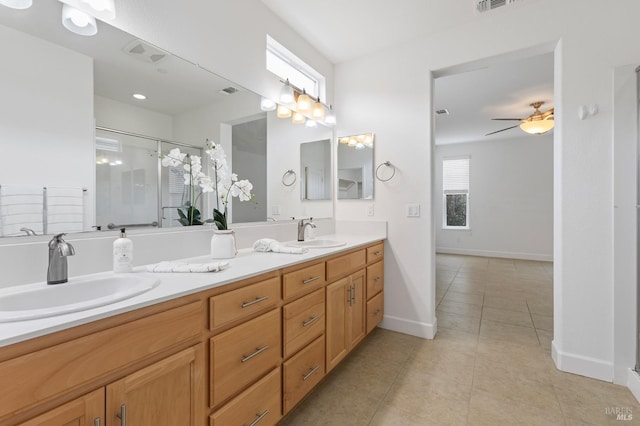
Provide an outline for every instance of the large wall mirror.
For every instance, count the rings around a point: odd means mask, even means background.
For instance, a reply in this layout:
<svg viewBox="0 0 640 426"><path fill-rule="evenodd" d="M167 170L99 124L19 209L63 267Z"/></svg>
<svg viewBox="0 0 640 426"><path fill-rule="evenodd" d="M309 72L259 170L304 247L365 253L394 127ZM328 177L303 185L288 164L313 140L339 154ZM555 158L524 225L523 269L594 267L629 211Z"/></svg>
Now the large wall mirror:
<svg viewBox="0 0 640 426"><path fill-rule="evenodd" d="M373 199L374 193L374 158L373 154L374 140L374 136L371 132L366 134L338 137L339 141L337 155L338 159L337 188L337 199L364 199L369 200Z"/></svg>
<svg viewBox="0 0 640 426"><path fill-rule="evenodd" d="M253 183L254 202L239 203L235 197L229 207L232 223L289 219L302 216L329 217L333 211L330 197L323 203L302 203L300 196L301 178L292 186L282 185L282 174L289 169L298 169L301 143L333 139L333 129L319 125L315 128L296 125L260 108L260 96L214 74L101 21L98 34L91 37L78 36L64 29L60 22L62 4L55 1L37 1L30 9L19 11L0 6L0 52L4 60L0 72L0 91L4 94L0 107L0 136L5 157L14 159L0 170L0 210L4 194L25 187L40 187L80 189L83 208L80 230L110 224L155 224L162 227L179 226L177 208L185 204L185 190L176 172L158 166L156 152L178 148L193 155L201 155L207 138L223 145L233 172ZM204 220L210 217L216 198L204 196L199 201ZM19 235L7 227L0 236ZM47 231L33 222L38 233ZM144 100L133 98L134 94L146 95Z"/></svg>

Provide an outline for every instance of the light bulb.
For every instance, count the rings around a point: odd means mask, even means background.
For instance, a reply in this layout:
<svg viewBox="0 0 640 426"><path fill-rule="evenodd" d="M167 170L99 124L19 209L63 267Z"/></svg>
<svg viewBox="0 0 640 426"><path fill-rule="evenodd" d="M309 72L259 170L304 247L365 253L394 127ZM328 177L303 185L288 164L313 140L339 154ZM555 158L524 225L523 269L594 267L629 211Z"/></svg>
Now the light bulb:
<svg viewBox="0 0 640 426"><path fill-rule="evenodd" d="M301 113L297 111L295 112L293 112L292 119L292 123L295 124L302 124L304 123L306 119L304 115Z"/></svg>
<svg viewBox="0 0 640 426"><path fill-rule="evenodd" d="M293 89L289 83L288 79L281 89L279 99L280 103L283 104L288 105L294 103L294 94Z"/></svg>
<svg viewBox="0 0 640 426"><path fill-rule="evenodd" d="M283 105L278 105L277 110L277 117L280 118L287 118L291 117L292 113L292 111L290 109Z"/></svg>
<svg viewBox="0 0 640 426"><path fill-rule="evenodd" d="M263 97L262 96L260 105L262 111L271 111L275 109L276 108L276 104L273 100Z"/></svg>
<svg viewBox="0 0 640 426"><path fill-rule="evenodd" d="M313 119L318 120L324 120L325 116L325 110L324 105L320 102L319 101L314 103L312 109L311 114Z"/></svg>
<svg viewBox="0 0 640 426"><path fill-rule="evenodd" d="M90 36L97 34L97 25L94 17L73 7L63 3L62 16L62 22L64 27L73 32L79 35Z"/></svg>
<svg viewBox="0 0 640 426"><path fill-rule="evenodd" d="M307 113L311 112L311 108L312 104L310 103L312 102L310 97L309 97L303 89L303 93L300 95L298 97L296 105L296 110L301 113Z"/></svg>

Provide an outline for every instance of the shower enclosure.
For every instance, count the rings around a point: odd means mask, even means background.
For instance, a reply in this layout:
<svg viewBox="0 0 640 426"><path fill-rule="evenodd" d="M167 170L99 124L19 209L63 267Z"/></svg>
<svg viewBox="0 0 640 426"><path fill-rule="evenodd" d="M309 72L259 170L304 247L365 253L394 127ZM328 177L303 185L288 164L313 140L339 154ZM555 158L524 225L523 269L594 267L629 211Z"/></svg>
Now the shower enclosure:
<svg viewBox="0 0 640 426"><path fill-rule="evenodd" d="M172 148L180 148L181 152L202 157L203 148L178 142L102 127L96 127L96 224L104 230L125 227L180 227L178 211L192 205L191 192L183 180L184 169L180 167L162 167L159 153L167 154ZM202 212L202 199L198 199L196 207Z"/></svg>

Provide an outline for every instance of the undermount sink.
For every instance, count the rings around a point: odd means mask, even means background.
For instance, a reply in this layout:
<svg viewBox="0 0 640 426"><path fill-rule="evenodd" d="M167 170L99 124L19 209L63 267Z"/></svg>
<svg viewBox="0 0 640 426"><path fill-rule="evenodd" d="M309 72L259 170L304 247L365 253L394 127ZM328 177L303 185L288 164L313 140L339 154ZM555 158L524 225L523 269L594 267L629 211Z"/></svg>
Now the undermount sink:
<svg viewBox="0 0 640 426"><path fill-rule="evenodd" d="M286 244L293 247L316 248L326 248L337 247L341 246L346 245L346 242L342 242L334 240L322 239L312 239L314 240L302 241L297 241L288 243Z"/></svg>
<svg viewBox="0 0 640 426"><path fill-rule="evenodd" d="M68 313L81 311L110 304L136 296L150 290L159 284L160 280L155 278L132 276L107 276L109 277L71 279L68 283L52 285L41 283L21 286L17 286L0 291L0 322L8 322L21 321L54 316Z"/></svg>

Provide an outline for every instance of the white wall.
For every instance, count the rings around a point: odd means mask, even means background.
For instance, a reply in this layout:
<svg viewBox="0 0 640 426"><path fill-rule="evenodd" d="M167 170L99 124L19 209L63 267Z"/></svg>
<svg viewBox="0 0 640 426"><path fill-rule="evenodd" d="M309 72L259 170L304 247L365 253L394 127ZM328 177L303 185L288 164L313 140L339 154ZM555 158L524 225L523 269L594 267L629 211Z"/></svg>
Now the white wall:
<svg viewBox="0 0 640 426"><path fill-rule="evenodd" d="M171 116L131 105L100 96L95 95L94 100L95 125L99 126L157 138L169 140L173 140L173 125Z"/></svg>
<svg viewBox="0 0 640 426"><path fill-rule="evenodd" d="M442 145L436 146L434 172L434 197L433 204L436 234L436 252L537 260L553 260L553 134L537 136L520 136L513 139ZM443 158L470 155L469 230L443 229L442 162Z"/></svg>
<svg viewBox="0 0 640 426"><path fill-rule="evenodd" d="M614 353L613 182L612 71L616 66L640 62L640 28L635 20L640 14L640 3L632 0L600 2L538 0L476 16L473 20L421 40L337 65L335 72L339 134L375 131L377 164L388 159L399 168L396 177L386 184L376 183L376 217L389 220L388 251L384 254L388 288L385 294L385 326L427 335L435 330L434 293L434 220L429 205L432 195L432 168L433 100L431 72L528 48L532 54L555 48L556 127L554 131L554 327L553 358L560 369L606 380L613 380ZM365 210L360 204L337 202L336 217L340 219L364 218ZM599 104L600 114L582 122L576 113L580 104ZM403 206L409 202L418 202L423 206L421 218L405 218Z"/></svg>
<svg viewBox="0 0 640 426"><path fill-rule="evenodd" d="M0 68L0 91L2 98L0 105L0 131L3 162L0 171L0 185L15 184L87 188L85 204L85 228L91 225L94 217L94 167L95 163L93 113L93 66L91 58L0 25L0 54L2 61Z"/></svg>

